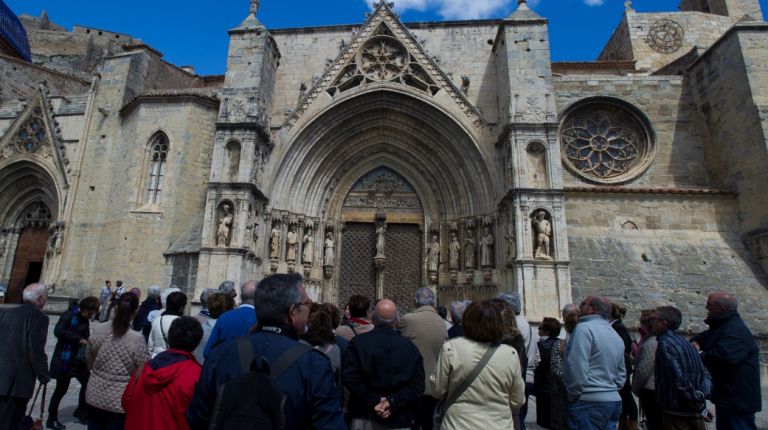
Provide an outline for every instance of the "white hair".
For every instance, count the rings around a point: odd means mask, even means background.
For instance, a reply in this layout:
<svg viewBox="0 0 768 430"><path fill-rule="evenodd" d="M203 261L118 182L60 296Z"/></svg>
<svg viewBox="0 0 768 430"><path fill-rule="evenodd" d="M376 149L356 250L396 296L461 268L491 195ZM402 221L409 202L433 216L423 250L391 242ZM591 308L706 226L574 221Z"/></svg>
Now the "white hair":
<svg viewBox="0 0 768 430"><path fill-rule="evenodd" d="M149 286L147 291L148 297L153 298L155 298L160 297L161 293L161 287L157 285L153 285Z"/></svg>
<svg viewBox="0 0 768 430"><path fill-rule="evenodd" d="M47 287L40 283L35 283L27 286L23 291L22 295L23 301L28 302L37 302L40 297L47 294Z"/></svg>

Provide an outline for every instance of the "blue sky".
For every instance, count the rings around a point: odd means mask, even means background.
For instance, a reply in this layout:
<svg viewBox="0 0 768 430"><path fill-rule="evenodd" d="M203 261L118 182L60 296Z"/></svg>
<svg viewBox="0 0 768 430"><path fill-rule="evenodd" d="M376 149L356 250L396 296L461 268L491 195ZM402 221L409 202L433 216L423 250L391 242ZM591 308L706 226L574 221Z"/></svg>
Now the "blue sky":
<svg viewBox="0 0 768 430"><path fill-rule="evenodd" d="M250 0L134 0L130 2L106 0L3 0L15 13L37 15L43 10L47 11L51 20L70 29L76 24L129 34L160 50L166 60L178 65L193 65L199 74L221 74L225 71L228 42L227 30L234 27L246 17L249 8ZM550 21L550 42L553 61L586 61L595 59L621 18L624 10L624 0L528 0L533 9ZM354 0L312 1L308 0L262 0L259 18L269 28L277 28L361 23L370 7L366 0ZM395 0L396 8L405 22L505 17L517 7L517 0ZM639 12L670 11L677 10L678 0L633 0L633 8ZM760 0L762 10L768 10L768 0Z"/></svg>

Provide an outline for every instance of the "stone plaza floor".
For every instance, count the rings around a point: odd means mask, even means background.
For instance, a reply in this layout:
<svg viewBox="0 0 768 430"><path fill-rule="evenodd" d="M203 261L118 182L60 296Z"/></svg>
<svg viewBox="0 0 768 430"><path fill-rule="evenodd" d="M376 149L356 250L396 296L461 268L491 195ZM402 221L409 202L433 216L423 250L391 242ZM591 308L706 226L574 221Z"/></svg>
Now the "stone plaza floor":
<svg viewBox="0 0 768 430"><path fill-rule="evenodd" d="M76 379L73 379L70 384L69 390L62 401L59 410L59 421L69 429L80 430L84 430L88 427L79 423L72 415L77 405L80 385ZM757 415L758 429L768 430L768 388L763 383L763 411ZM59 317L51 314L50 319L49 332L47 340L46 349L49 359L53 352L56 341L53 331L55 325ZM529 411L526 420L526 427L530 430L537 430L542 428L535 424L536 410L535 408L536 404L534 397L530 397L529 404ZM52 381L47 388L48 395L47 404L55 386L55 381ZM707 430L714 430L714 425L707 425ZM38 408L35 417L39 412Z"/></svg>

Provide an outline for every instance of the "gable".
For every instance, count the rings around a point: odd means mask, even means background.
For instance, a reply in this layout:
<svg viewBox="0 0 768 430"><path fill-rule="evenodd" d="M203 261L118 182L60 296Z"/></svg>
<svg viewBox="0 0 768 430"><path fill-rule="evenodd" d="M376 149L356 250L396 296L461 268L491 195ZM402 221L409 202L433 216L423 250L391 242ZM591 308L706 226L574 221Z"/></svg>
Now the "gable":
<svg viewBox="0 0 768 430"><path fill-rule="evenodd" d="M45 95L47 93L45 86L41 85L31 98L12 124L0 141L0 166L6 162L21 158L34 159L55 166L64 187L68 186L70 169L70 163L66 155L65 146L59 141L58 128L51 115L51 106Z"/></svg>
<svg viewBox="0 0 768 430"><path fill-rule="evenodd" d="M403 85L422 92L429 97L433 97L439 93L445 93L473 123L478 126L486 124L481 114L438 66L391 9L392 4L380 2L372 13L335 60L302 99L287 121L288 126L295 124L298 120L323 93L333 98L348 91L378 82L385 82Z"/></svg>

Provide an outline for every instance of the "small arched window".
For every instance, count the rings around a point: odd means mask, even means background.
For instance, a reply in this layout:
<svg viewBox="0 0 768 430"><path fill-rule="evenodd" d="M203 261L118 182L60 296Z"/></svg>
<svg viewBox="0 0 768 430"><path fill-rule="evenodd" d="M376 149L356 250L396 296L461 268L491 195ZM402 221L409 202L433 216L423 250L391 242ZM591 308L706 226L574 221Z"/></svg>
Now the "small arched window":
<svg viewBox="0 0 768 430"><path fill-rule="evenodd" d="M149 149L149 165L146 190L147 200L147 204L154 205L160 204L162 200L162 191L164 187L164 181L166 168L166 164L169 146L167 137L161 133L151 143Z"/></svg>

